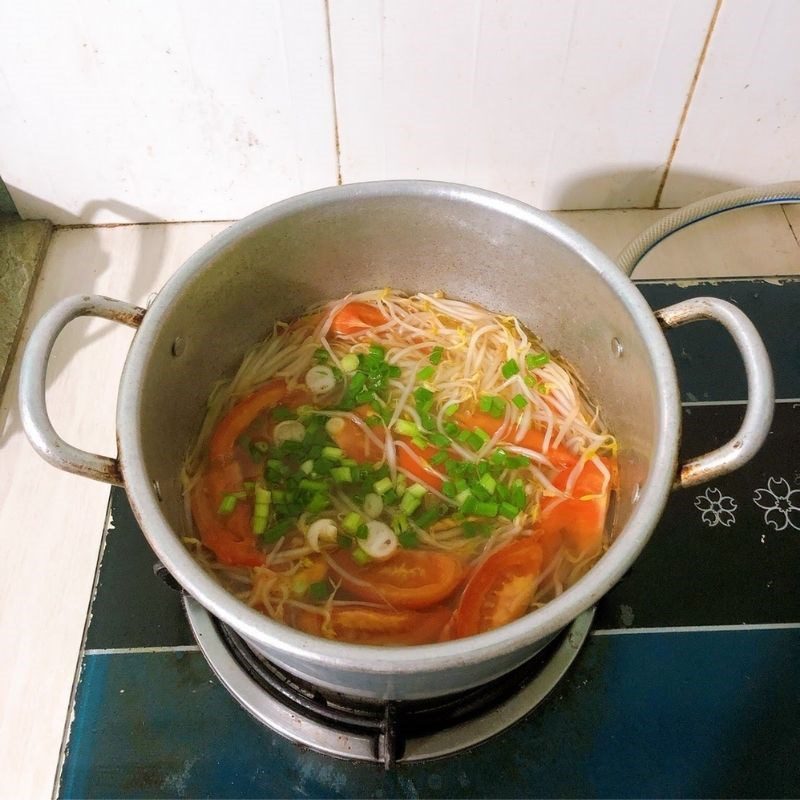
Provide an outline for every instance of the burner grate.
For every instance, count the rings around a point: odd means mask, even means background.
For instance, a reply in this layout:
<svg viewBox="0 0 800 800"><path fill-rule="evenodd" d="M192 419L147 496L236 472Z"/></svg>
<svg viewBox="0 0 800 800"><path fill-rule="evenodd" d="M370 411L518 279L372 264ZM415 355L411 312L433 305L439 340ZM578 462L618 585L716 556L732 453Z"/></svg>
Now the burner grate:
<svg viewBox="0 0 800 800"><path fill-rule="evenodd" d="M484 741L520 720L548 694L569 667L586 638L594 611L588 610L550 644L518 668L485 685L446 696L410 701L366 702L313 685L285 671L253 651L234 630L210 616L195 600L185 595L184 604L191 625L203 653L224 685L251 714L268 726L291 739L331 755L377 762L390 769L397 763L442 756Z"/></svg>

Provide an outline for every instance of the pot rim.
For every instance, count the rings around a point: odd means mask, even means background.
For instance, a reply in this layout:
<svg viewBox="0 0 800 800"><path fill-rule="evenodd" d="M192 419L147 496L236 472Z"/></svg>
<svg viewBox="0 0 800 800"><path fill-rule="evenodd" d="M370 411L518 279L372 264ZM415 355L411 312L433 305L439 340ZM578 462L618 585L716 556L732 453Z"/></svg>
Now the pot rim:
<svg viewBox="0 0 800 800"><path fill-rule="evenodd" d="M131 506L152 549L167 569L209 612L260 646L319 665L378 674L393 674L445 669L514 652L561 629L598 600L625 574L651 535L669 495L676 472L680 417L680 406L675 367L665 337L651 309L630 279L599 249L552 215L502 195L462 184L417 180L393 180L351 184L312 191L275 203L234 223L190 256L158 293L134 338L123 369L117 404L119 459ZM617 294L633 318L656 368L656 393L659 405L655 449L648 478L623 532L588 573L556 599L506 626L468 638L427 645L391 647L339 643L306 634L269 618L244 604L211 578L188 552L163 514L144 464L139 418L142 377L163 317L198 271L246 235L287 216L345 199L392 197L444 198L473 204L530 223L578 253Z"/></svg>

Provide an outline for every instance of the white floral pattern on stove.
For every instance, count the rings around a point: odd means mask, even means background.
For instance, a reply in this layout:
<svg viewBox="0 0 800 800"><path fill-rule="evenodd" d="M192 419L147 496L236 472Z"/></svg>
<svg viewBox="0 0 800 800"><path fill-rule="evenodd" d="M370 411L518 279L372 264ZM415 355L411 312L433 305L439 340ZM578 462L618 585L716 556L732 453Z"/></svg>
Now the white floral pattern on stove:
<svg viewBox="0 0 800 800"><path fill-rule="evenodd" d="M730 527L736 520L733 512L739 507L733 498L722 494L720 490L714 487L708 487L704 494L698 495L695 500L695 505L701 512L701 519L707 526L712 527L719 525Z"/></svg>
<svg viewBox="0 0 800 800"><path fill-rule="evenodd" d="M800 531L800 490L792 489L787 479L770 477L766 488L756 490L753 497L755 504L765 511L764 517L765 523L778 531L784 530L789 526Z"/></svg>

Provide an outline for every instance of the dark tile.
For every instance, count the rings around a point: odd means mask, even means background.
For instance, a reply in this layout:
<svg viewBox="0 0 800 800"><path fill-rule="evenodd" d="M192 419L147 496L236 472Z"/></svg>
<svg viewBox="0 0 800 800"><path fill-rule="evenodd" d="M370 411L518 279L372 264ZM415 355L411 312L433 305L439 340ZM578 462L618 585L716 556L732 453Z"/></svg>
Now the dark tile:
<svg viewBox="0 0 800 800"><path fill-rule="evenodd" d="M775 371L777 398L800 398L800 338L797 321L800 316L800 280L788 278L777 283L758 280L707 282L695 285L682 286L675 283L639 283L638 287L654 310L692 297L711 296L730 301L739 307L748 315L763 338ZM720 325L710 322L698 322L668 331L667 336L677 367L683 400L722 400L743 399L746 395L746 384L740 357L729 335Z"/></svg>
<svg viewBox="0 0 800 800"><path fill-rule="evenodd" d="M182 610L179 593L154 575L152 568L157 559L144 537L133 514L124 491L118 488L112 488L110 502L113 527L106 535L105 548L102 556L97 591L92 606L92 616L85 646L89 648L122 648L195 644Z"/></svg>
<svg viewBox="0 0 800 800"><path fill-rule="evenodd" d="M769 478L785 478L793 491L800 488L800 404L777 404L771 432L761 452L741 469L708 485L673 493L652 538L628 574L601 601L595 621L596 627L703 625L794 622L800 620L800 593L797 588L800 553L800 530L789 525L778 531L765 521L765 510L754 503L755 491L768 487ZM685 407L684 411L684 439L688 456L710 450L724 443L739 426L744 409L742 405ZM731 517L709 513L705 523L696 504L708 506L707 496L716 497L715 490L732 499L737 506ZM791 519L800 527L800 510ZM795 504L800 507L799 493Z"/></svg>
<svg viewBox="0 0 800 800"><path fill-rule="evenodd" d="M336 760L295 746L252 720L218 684L199 653L173 653L89 656L85 659L70 747L60 786L61 797L456 797L608 797L749 796L794 797L800 792L800 727L800 695L796 692L797 661L800 656L800 629L738 632L593 636L562 684L529 718L488 743L447 759L402 766L388 775L376 766Z"/></svg>

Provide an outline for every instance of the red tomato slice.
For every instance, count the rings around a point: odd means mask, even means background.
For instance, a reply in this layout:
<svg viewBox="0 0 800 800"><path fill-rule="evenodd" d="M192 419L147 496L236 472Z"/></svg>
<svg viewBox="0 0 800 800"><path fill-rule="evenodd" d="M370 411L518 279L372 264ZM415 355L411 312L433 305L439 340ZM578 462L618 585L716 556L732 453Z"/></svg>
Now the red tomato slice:
<svg viewBox="0 0 800 800"><path fill-rule="evenodd" d="M535 592L542 563L542 549L531 537L524 537L515 540L490 555L477 569L467 583L453 619L452 634L458 638L474 635L500 627L522 616L529 608Z"/></svg>
<svg viewBox="0 0 800 800"><path fill-rule="evenodd" d="M372 562L364 566L356 565L348 551L340 550L332 556L343 572L339 574L343 588L356 597L370 602L385 603L399 609L421 609L435 605L451 595L464 578L465 570L461 560L447 553L416 550L401 550L384 562Z"/></svg>
<svg viewBox="0 0 800 800"><path fill-rule="evenodd" d="M543 498L540 526L549 535L558 535L574 557L587 557L599 555L602 548L602 541L611 488L615 484L616 463L614 459L603 457L601 461L611 473L612 477L607 491L601 495L605 476L590 460L584 465L572 491L572 497L565 500L553 497ZM553 480L553 485L565 492L571 469L563 469Z"/></svg>
<svg viewBox="0 0 800 800"><path fill-rule="evenodd" d="M547 456L554 465L561 468L574 465L578 461L578 457L564 447L551 447L545 452L544 443L545 432L538 428L531 428L517 445L542 453ZM469 429L480 428L492 437L500 428L503 420L494 418L489 414L479 410L459 409L455 416L458 422L464 427ZM514 427L509 430L509 441L513 441Z"/></svg>
<svg viewBox="0 0 800 800"><path fill-rule="evenodd" d="M380 309L375 305L363 302L353 302L346 305L337 313L332 322L331 330L334 335L352 335L385 324L388 320Z"/></svg>
<svg viewBox="0 0 800 800"><path fill-rule="evenodd" d="M437 642L440 633L450 617L450 610L440 606L424 611L364 608L355 604L351 606L336 606L331 611L331 626L336 640L356 644L392 646L397 645L415 645ZM292 608L287 617L287 621L304 632L323 637L323 616L310 611Z"/></svg>
<svg viewBox="0 0 800 800"><path fill-rule="evenodd" d="M256 537L252 532L250 519L252 511L250 503L239 503L232 514L225 517L219 516L206 487L201 482L192 490L191 501L192 514L203 544L210 549L221 563L236 566L259 566L265 563L265 553L259 549Z"/></svg>
<svg viewBox="0 0 800 800"><path fill-rule="evenodd" d="M256 419L262 413L267 409L278 405L286 396L286 383L280 379L266 383L231 408L228 412L217 424L212 434L209 444L209 453L211 461L220 461L225 462L233 458L233 451L237 440Z"/></svg>

